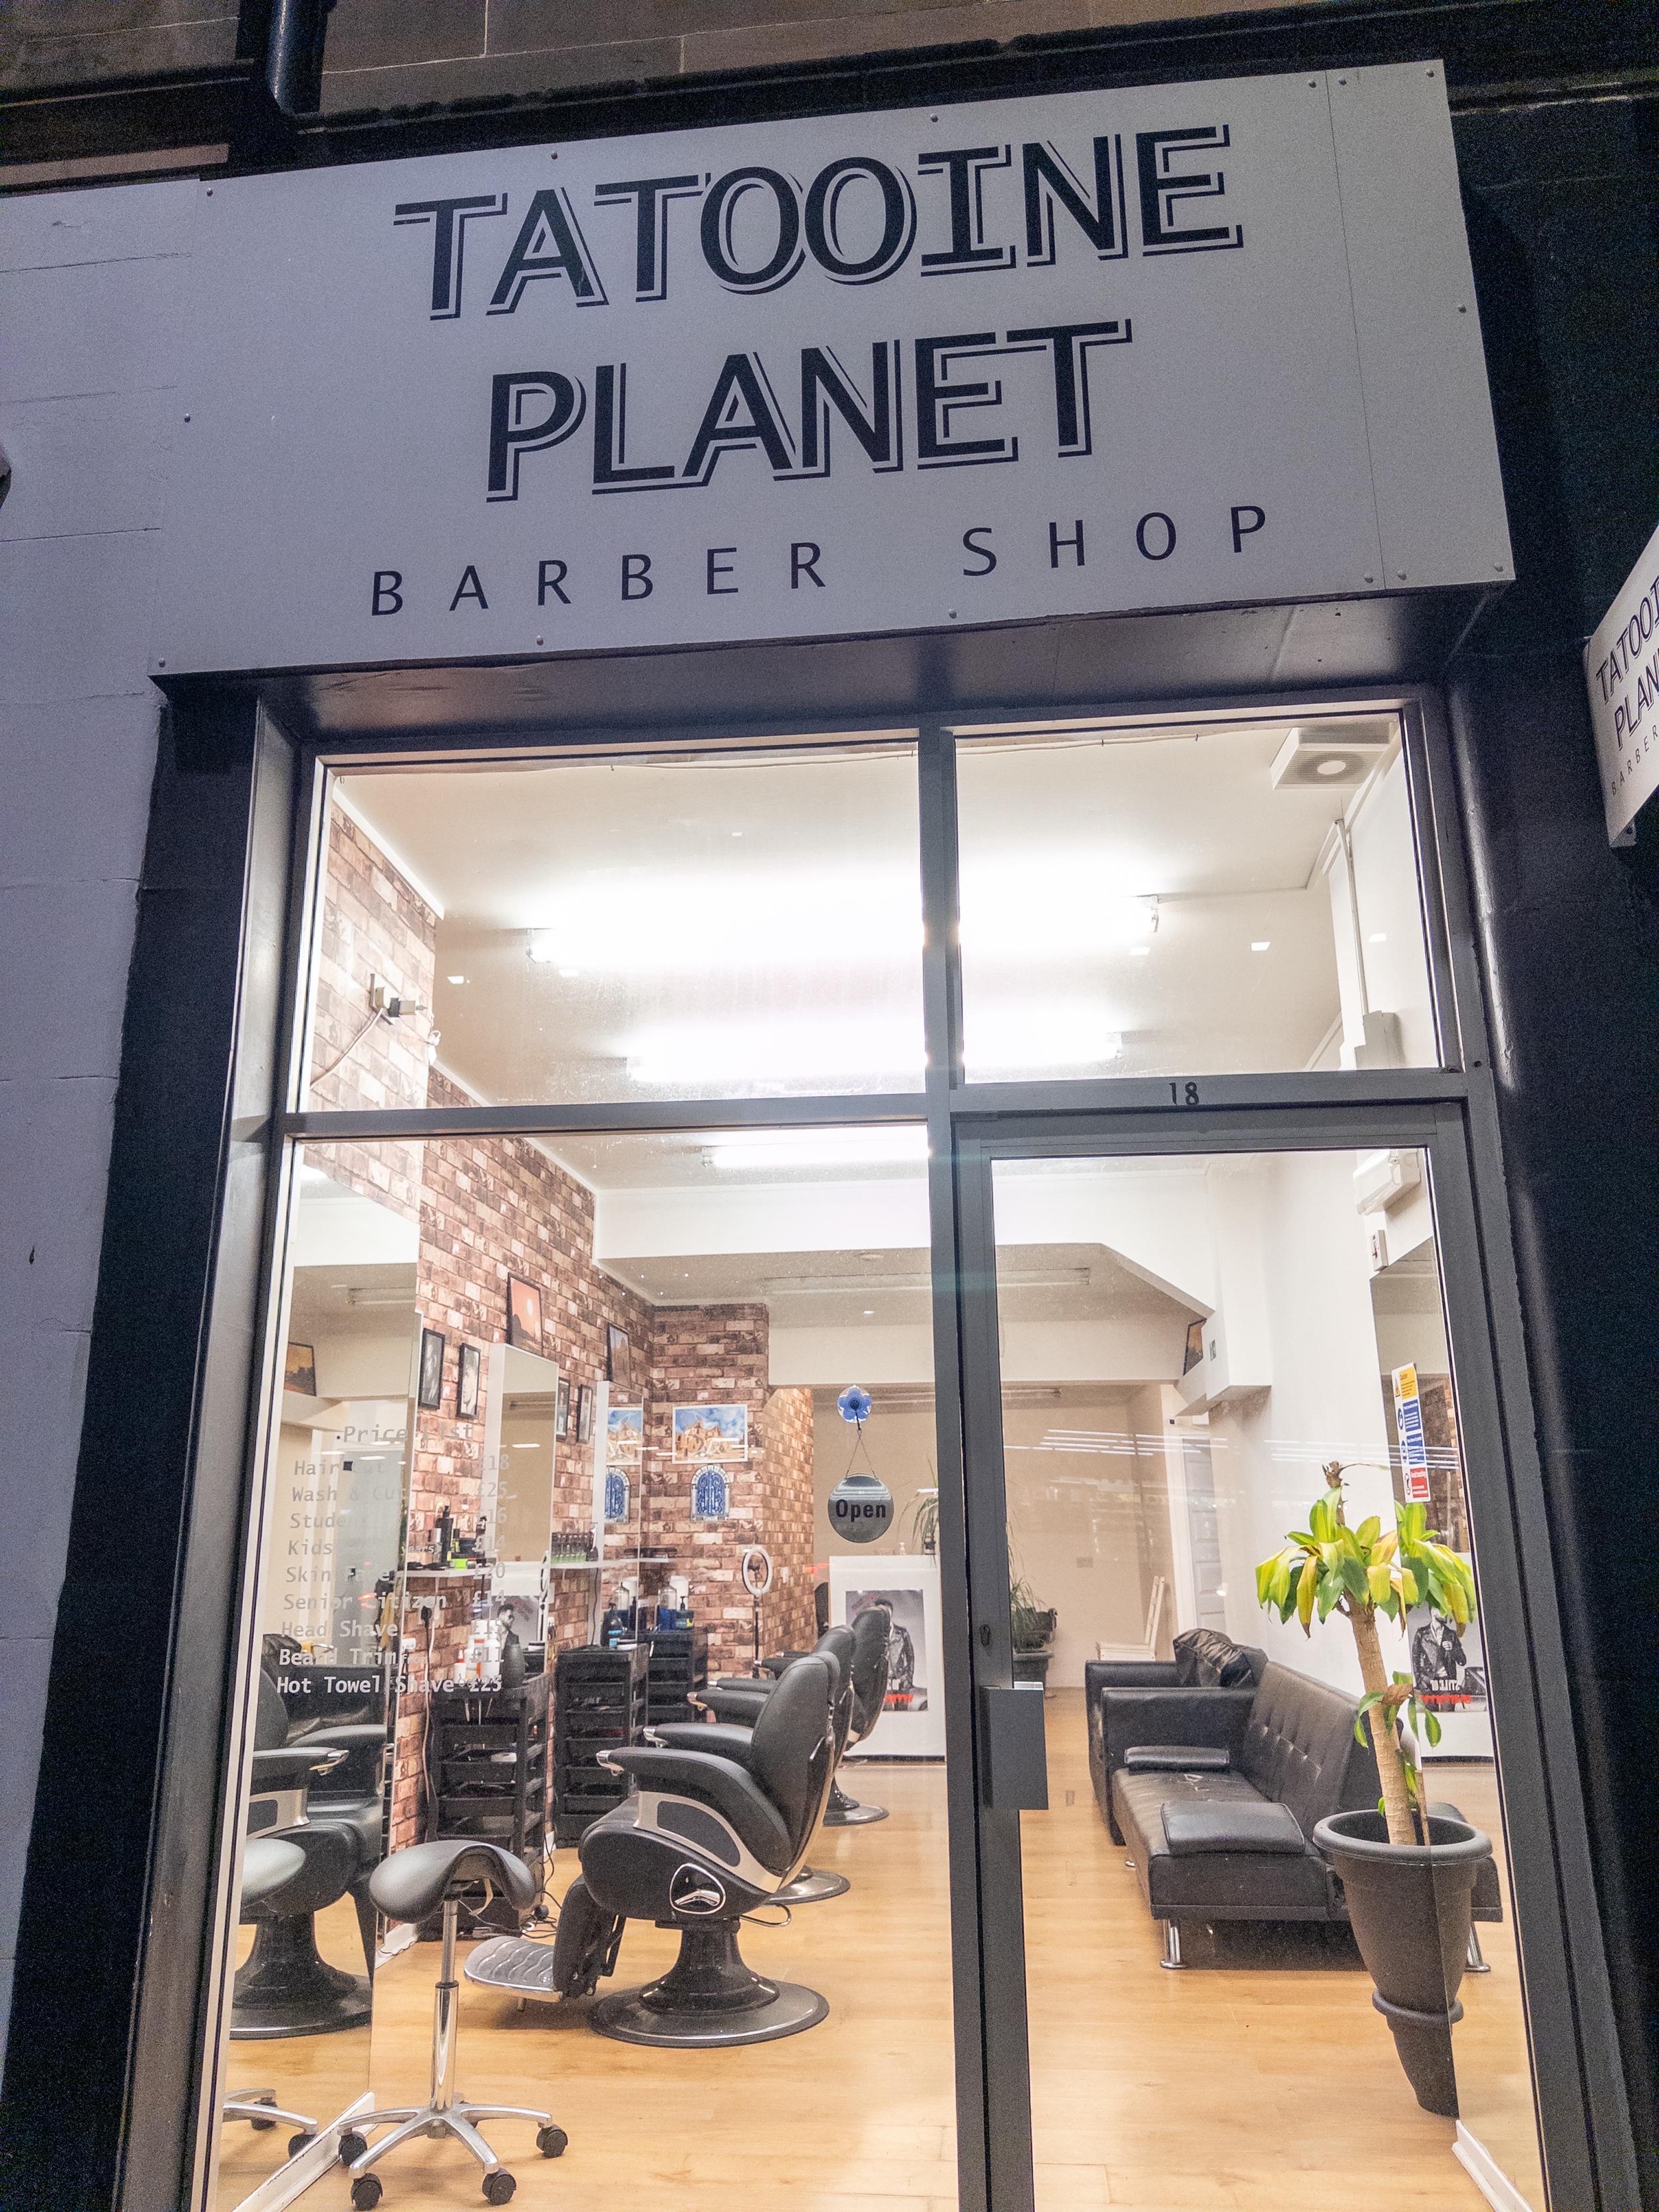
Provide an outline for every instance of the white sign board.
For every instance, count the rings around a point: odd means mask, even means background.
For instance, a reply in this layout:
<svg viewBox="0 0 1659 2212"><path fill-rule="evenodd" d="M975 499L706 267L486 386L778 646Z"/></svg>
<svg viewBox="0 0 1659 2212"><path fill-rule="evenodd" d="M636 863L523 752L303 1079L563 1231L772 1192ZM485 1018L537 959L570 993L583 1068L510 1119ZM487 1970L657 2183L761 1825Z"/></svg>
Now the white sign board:
<svg viewBox="0 0 1659 2212"><path fill-rule="evenodd" d="M1659 529L1656 529L1622 589L1585 647L1584 663L1609 838L1619 839L1659 783Z"/></svg>
<svg viewBox="0 0 1659 2212"><path fill-rule="evenodd" d="M1295 600L1484 583L1511 569L1442 74L1433 64L792 120L222 180L199 189L192 264L193 308L152 657L167 672L468 659L909 629L1108 611Z"/></svg>

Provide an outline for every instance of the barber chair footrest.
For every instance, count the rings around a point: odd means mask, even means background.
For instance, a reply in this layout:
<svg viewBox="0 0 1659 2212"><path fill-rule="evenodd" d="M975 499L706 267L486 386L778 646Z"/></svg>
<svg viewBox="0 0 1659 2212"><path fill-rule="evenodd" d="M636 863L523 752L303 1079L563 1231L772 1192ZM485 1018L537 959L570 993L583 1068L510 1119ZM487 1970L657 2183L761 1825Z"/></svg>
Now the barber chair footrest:
<svg viewBox="0 0 1659 2212"><path fill-rule="evenodd" d="M648 1989L618 1991L597 2002L589 2015L590 2024L601 2035L633 2044L682 2048L720 2048L781 2039L814 2027L828 2016L828 2002L821 1994L799 1984L781 1982L759 1984L765 1996L744 2009L664 2011L648 2003Z"/></svg>
<svg viewBox="0 0 1659 2212"><path fill-rule="evenodd" d="M828 1871L805 1868L775 1895L772 1901L789 1906L825 1901L847 1893L853 1886L846 1876Z"/></svg>

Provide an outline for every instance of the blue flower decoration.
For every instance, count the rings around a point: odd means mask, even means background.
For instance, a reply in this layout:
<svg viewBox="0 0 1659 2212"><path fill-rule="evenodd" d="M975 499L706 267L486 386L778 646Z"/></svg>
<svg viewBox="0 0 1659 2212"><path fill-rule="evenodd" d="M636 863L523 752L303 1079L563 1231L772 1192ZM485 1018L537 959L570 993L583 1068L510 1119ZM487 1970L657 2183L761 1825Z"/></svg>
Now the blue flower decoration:
<svg viewBox="0 0 1659 2212"><path fill-rule="evenodd" d="M872 1402L869 1392L860 1386L852 1385L843 1389L837 1401L838 1410L844 1421L861 1425L871 1414Z"/></svg>

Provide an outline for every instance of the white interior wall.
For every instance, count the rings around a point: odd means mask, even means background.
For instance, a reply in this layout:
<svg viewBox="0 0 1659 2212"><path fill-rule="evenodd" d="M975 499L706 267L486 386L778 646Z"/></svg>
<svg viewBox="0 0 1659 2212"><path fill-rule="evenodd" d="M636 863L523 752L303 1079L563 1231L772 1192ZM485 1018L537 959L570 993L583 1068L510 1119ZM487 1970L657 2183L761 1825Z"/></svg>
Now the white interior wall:
<svg viewBox="0 0 1659 2212"><path fill-rule="evenodd" d="M0 198L0 443L14 467L11 491L0 512L0 744L6 779L0 813L0 972L30 986L0 993L0 1417L7 1441L0 1501L9 1537L0 1570L0 2051L82 1413L125 994L161 702L149 681L147 629L161 508L162 463L179 418L176 361L193 184L171 181Z"/></svg>
<svg viewBox="0 0 1659 2212"><path fill-rule="evenodd" d="M831 1534L828 1518L828 1497L848 1470L856 1437L855 1427L842 1419L832 1401L824 1396L814 1399L814 1558L823 1560L830 1555L915 1553L921 1548L905 1524L919 1489L936 1486L937 1439L932 1397L906 1397L897 1404L884 1402L878 1393L864 1434L869 1464L893 1493L893 1525L875 1544L859 1547ZM868 1471L862 1455L855 1462L858 1471Z"/></svg>
<svg viewBox="0 0 1659 2212"><path fill-rule="evenodd" d="M1373 1512L1392 1521L1393 1495L1370 1296L1367 1231L1352 1203L1352 1155L1334 1152L1267 1156L1252 1167L1259 1185L1265 1328L1271 1345L1272 1389L1211 1413L1210 1424L1230 1633L1297 1670L1358 1692L1359 1672L1346 1625L1334 1617L1305 1638L1297 1623L1280 1624L1256 1603L1254 1571L1305 1518L1323 1486L1321 1466L1334 1457L1353 1466L1346 1486L1347 1513L1355 1523ZM1383 1623L1385 1658L1391 1668L1406 1664L1405 1642Z"/></svg>

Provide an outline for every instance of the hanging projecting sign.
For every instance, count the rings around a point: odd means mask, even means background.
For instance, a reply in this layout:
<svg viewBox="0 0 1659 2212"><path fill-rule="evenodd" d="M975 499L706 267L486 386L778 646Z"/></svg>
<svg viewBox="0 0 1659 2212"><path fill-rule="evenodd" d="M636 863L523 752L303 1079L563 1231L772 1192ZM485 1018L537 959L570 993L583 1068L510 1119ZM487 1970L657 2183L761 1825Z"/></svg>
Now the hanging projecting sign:
<svg viewBox="0 0 1659 2212"><path fill-rule="evenodd" d="M1510 553L1442 72L1433 63L780 121L218 180L198 189L183 380L152 653L164 672L402 662L874 632L1145 609L1304 599L1484 583L1510 575Z"/></svg>
<svg viewBox="0 0 1659 2212"><path fill-rule="evenodd" d="M1609 836L1617 840L1659 785L1659 530L1656 530L1613 604L1584 648L1584 661Z"/></svg>

